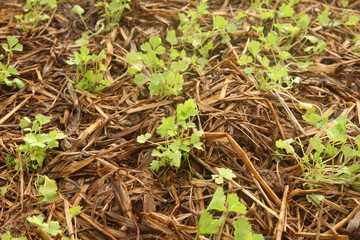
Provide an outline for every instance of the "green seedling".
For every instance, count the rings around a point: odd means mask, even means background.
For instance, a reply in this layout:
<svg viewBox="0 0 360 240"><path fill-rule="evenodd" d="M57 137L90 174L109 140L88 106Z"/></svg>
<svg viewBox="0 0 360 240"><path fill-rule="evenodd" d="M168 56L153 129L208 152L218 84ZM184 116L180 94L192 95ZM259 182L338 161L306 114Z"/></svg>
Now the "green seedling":
<svg viewBox="0 0 360 240"><path fill-rule="evenodd" d="M44 21L50 18L50 16L44 13L45 11L55 9L57 6L57 0L27 0L23 8L28 13L26 14L15 15L15 17L20 23L21 24L17 25L20 29L24 31L30 29L32 29L38 26L40 22Z"/></svg>
<svg viewBox="0 0 360 240"><path fill-rule="evenodd" d="M230 180L236 177L236 176L232 171L231 169L223 168L217 168L218 172L218 174L216 174L212 175L212 179L218 184L222 184L224 183L224 179Z"/></svg>
<svg viewBox="0 0 360 240"><path fill-rule="evenodd" d="M227 220L231 220L234 228L234 239L237 240L247 239L252 240L264 240L263 236L259 234L254 234L252 231L251 226L246 218L230 218L230 213L242 214L246 214L247 211L245 206L241 203L236 193L228 194L226 196L222 187L218 187L211 200L207 208L201 214L198 225L198 229L197 234L195 239L199 239L200 235L208 235L212 236L215 235L217 236L211 239L215 239L220 240L222 235L223 229ZM211 213L213 211L220 212L222 216L218 217L214 217Z"/></svg>
<svg viewBox="0 0 360 240"><path fill-rule="evenodd" d="M81 46L79 53L75 50L73 58L66 61L69 65L76 65L76 73L75 80L76 86L88 91L102 91L110 86L111 82L109 80L105 80L102 72L107 70L104 64L102 63L105 58L106 60L106 55L103 49L98 55L94 54L90 54L89 49L85 46Z"/></svg>
<svg viewBox="0 0 360 240"><path fill-rule="evenodd" d="M12 237L11 233L10 232L10 231L5 232L7 233L2 234L1 240L27 240L27 237Z"/></svg>
<svg viewBox="0 0 360 240"><path fill-rule="evenodd" d="M156 133L165 139L164 145L154 144L158 145L157 149L152 151L152 156L156 157L160 160L153 160L149 168L154 171L158 171L162 167L168 165L177 169L180 167L182 160L188 160L190 151L193 147L202 151L202 143L200 139L204 131L197 131L190 134L190 131L195 128L195 124L189 120L190 118L197 115L198 111L195 102L191 99L186 101L182 104L178 104L176 110L176 116L172 116L167 118L163 118L161 124L157 129ZM152 136L148 132L147 134L138 136L136 140L140 143L146 142Z"/></svg>
<svg viewBox="0 0 360 240"><path fill-rule="evenodd" d="M282 3L277 9L273 9L270 5L263 2L255 2L251 8L260 13L261 19L260 26L251 26L258 36L257 39L252 39L247 45L248 54L242 54L238 60L238 64L244 67L244 72L254 77L251 79L256 79L256 84L259 89L266 91L284 91L290 88L296 83L300 83L300 78L290 76L289 71L295 67L306 71L314 64L309 60L313 55L321 53L326 48L326 42L308 34L308 29L312 23L312 17L305 13L296 15L295 6L299 1L293 1ZM269 30L265 32L262 22L266 20L272 20ZM322 18L328 15L325 11ZM298 56L300 54L305 56Z"/></svg>
<svg viewBox="0 0 360 240"><path fill-rule="evenodd" d="M149 82L149 89L151 94L163 96L170 94L177 95L182 91L183 77L180 73L184 72L188 69L190 60L185 57L186 53L184 51L181 53L173 51L170 53L170 57L174 60L170 65L165 66L165 62L158 56L165 54L165 49L160 38L156 36L151 36L149 41L141 45L140 47L143 52L131 52L127 54L126 59L130 66L128 68L128 73L134 75L134 82L139 85ZM150 73L146 75L141 71L147 69ZM177 57L180 60L176 61Z"/></svg>
<svg viewBox="0 0 360 240"><path fill-rule="evenodd" d="M125 10L129 10L131 9L129 4L132 0L111 0L110 4L106 1L101 1L96 4L96 6L100 6L104 8L104 13L100 16L104 18L105 23L104 32L108 32L109 31L118 25L123 14Z"/></svg>
<svg viewBox="0 0 360 240"><path fill-rule="evenodd" d="M41 114L37 114L33 122L27 117L23 118L20 123L20 127L25 131L28 132L23 139L25 144L19 146L16 151L20 153L18 158L8 156L6 159L8 164L18 170L20 169L20 164L27 169L31 168L36 169L43 166L47 150L58 147L60 139L63 139L67 136L62 133L55 130L51 131L47 133L41 133L43 125L44 125L50 122L50 118L47 117Z"/></svg>
<svg viewBox="0 0 360 240"><path fill-rule="evenodd" d="M53 236L55 236L58 234L62 233L62 230L60 230L60 225L58 221L51 221L48 223L47 224L44 220L46 219L42 216L29 216L31 217L27 217L27 221L35 225L40 228L44 231Z"/></svg>
<svg viewBox="0 0 360 240"><path fill-rule="evenodd" d="M311 151L305 151L303 143L298 139L277 140L276 144L277 148L294 157L302 168L304 178L330 184L338 184L352 187L353 189L358 190L360 171L360 164L359 160L360 154L360 134L354 138L349 135L347 129L351 129L352 125L347 123L347 116L342 116L329 123L327 116L315 114L315 108L310 108L303 117L308 123L325 132L327 136L323 139L313 137L309 139L308 147ZM293 146L294 144L300 147L301 152L299 155Z"/></svg>
<svg viewBox="0 0 360 240"><path fill-rule="evenodd" d="M15 84L18 88L22 88L25 87L25 82L21 80L18 78L12 78L15 76L19 75L19 72L14 68L10 66L11 59L14 51L22 51L24 46L20 44L18 39L16 37L12 36L8 36L7 39L7 43L3 44L2 46L3 50L7 53L7 60L6 64L4 64L0 62L0 84L4 84L8 86L12 86ZM0 54L0 58L4 57Z"/></svg>
<svg viewBox="0 0 360 240"><path fill-rule="evenodd" d="M66 229L62 230L59 222L57 221L50 221L49 223L45 222L45 218L43 216L37 215L39 216L33 216L27 217L27 221L35 225L40 228L44 231L52 236L57 236L58 234L62 234L66 231L64 230ZM69 209L70 213L70 217L73 218L78 214L79 214L82 208L82 206L75 206ZM66 237L62 237L61 240L68 240L71 238ZM82 239L76 238L74 239L76 240L80 240Z"/></svg>

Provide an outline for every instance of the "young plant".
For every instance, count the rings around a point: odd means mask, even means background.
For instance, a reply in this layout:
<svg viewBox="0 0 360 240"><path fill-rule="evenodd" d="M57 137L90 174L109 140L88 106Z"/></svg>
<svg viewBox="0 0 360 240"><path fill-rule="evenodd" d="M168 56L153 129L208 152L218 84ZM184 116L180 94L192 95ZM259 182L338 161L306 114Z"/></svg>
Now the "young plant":
<svg viewBox="0 0 360 240"><path fill-rule="evenodd" d="M199 235L208 235L213 236L215 233L216 237L214 239L220 240L226 221L228 220L232 221L232 224L234 228L234 240L241 240L245 239L250 240L264 240L263 236L259 234L254 234L252 231L251 226L247 219L242 217L236 219L234 218L230 218L230 213L242 214L246 214L247 211L245 206L240 202L238 197L236 193L228 194L226 196L222 187L218 187L213 196L207 208L201 214L198 225L198 229L197 234L195 239L199 239ZM211 211L216 211L221 213L221 217L215 217L211 213Z"/></svg>
<svg viewBox="0 0 360 240"><path fill-rule="evenodd" d="M10 66L11 58L13 55L13 51L22 51L24 46L20 44L18 39L16 37L12 36L8 36L7 39L7 43L3 44L2 47L7 54L7 60L6 64L4 64L0 62L0 84L4 84L8 86L12 86L15 84L18 88L22 88L25 87L25 82L17 78L13 78L14 76L19 75L18 71L14 68ZM4 57L0 54L0 58Z"/></svg>
<svg viewBox="0 0 360 240"><path fill-rule="evenodd" d="M174 61L178 58L185 58L184 54L171 58L174 60L170 65L165 65L165 62L158 56L165 54L166 50L161 43L161 39L156 36L152 36L148 41L140 46L143 52L131 52L126 55L126 60L130 65L128 69L128 74L135 75L134 82L139 85L149 82L149 89L151 94L162 96L170 94L177 95L182 91L183 77L180 73L186 71L190 64L184 60ZM149 74L142 73L142 70L149 71Z"/></svg>
<svg viewBox="0 0 360 240"><path fill-rule="evenodd" d="M49 149L55 148L59 146L58 140L63 139L67 136L62 133L55 130L45 133L41 133L42 126L50 122L50 118L47 117L41 114L37 114L33 123L28 117L24 117L21 121L19 125L24 131L28 132L23 139L25 144L19 146L16 151L20 153L18 158L8 156L6 159L8 164L18 170L20 169L20 164L27 169L31 168L36 169L43 166L43 163L46 155L46 151Z"/></svg>
<svg viewBox="0 0 360 240"><path fill-rule="evenodd" d="M27 13L25 14L15 15L15 17L20 23L18 26L21 30L26 31L24 30L32 29L38 26L40 22L44 21L50 18L48 14L43 13L48 10L55 9L57 6L57 0L27 0L23 8Z"/></svg>
<svg viewBox="0 0 360 240"><path fill-rule="evenodd" d="M74 58L70 59L66 61L69 65L76 65L76 73L75 80L76 86L88 91L101 91L105 89L110 86L111 82L109 80L105 80L102 72L107 70L104 64L102 63L105 58L106 60L106 55L103 49L98 55L94 54L90 54L89 49L85 46L81 46L80 52L74 51Z"/></svg>
<svg viewBox="0 0 360 240"><path fill-rule="evenodd" d="M17 237L19 238L15 237L12 237L11 233L12 232L8 231L2 235L1 240L27 240L27 237Z"/></svg>
<svg viewBox="0 0 360 240"><path fill-rule="evenodd" d="M161 125L157 129L156 133L165 139L164 145L154 144L158 145L157 150L153 150L152 155L160 160L153 160L149 168L154 171L158 171L162 167L168 165L175 168L179 168L181 164L182 160L187 160L189 157L189 153L192 148L202 150L202 143L200 139L204 131L197 131L190 134L190 131L196 127L194 123L190 121L190 118L197 115L198 111L195 102L191 99L186 101L182 104L178 104L176 110L176 116L172 116L167 118L163 118ZM146 142L152 136L148 132L147 134L138 136L136 140L140 143Z"/></svg>
<svg viewBox="0 0 360 240"><path fill-rule="evenodd" d="M311 16L305 13L296 16L295 11L295 5L300 1L296 0L283 2L276 10L268 4L257 1L254 9L259 12L261 19L260 26L252 26L258 36L257 39L252 39L247 45L247 49L250 54L242 54L238 60L238 64L244 67L244 73L253 75L253 78L257 80L257 87L262 90L267 91L283 91L292 87L294 83L300 83L300 77L292 77L288 72L295 67L301 70L307 70L313 63L309 60L313 55L321 53L326 48L326 42L308 34L307 28L312 24L312 20ZM272 24L269 30L265 32L262 22L272 20ZM298 56L299 53L306 56Z"/></svg>
<svg viewBox="0 0 360 240"><path fill-rule="evenodd" d="M104 13L100 16L104 18L105 23L104 32L108 32L119 24L121 18L123 13L126 9L129 10L131 9L129 3L132 0L111 0L110 4L106 1L101 1L96 4L96 6L100 6L104 8Z"/></svg>
<svg viewBox="0 0 360 240"><path fill-rule="evenodd" d="M43 216L37 215L39 216L33 216L27 217L27 221L35 225L40 228L44 231L52 236L57 236L58 234L62 234L65 232L65 228L64 230L61 229L60 224L58 221L50 221L49 223L45 222L45 218ZM81 211L82 207L83 206L76 206L71 208L70 209L70 217L73 218ZM61 240L68 240L71 238L66 237L62 237ZM80 240L79 238L75 238L75 240Z"/></svg>
<svg viewBox="0 0 360 240"><path fill-rule="evenodd" d="M349 135L347 129L351 128L353 125L347 123L347 116L341 116L329 123L328 117L324 115L319 115L315 113L315 108L310 108L303 117L308 123L325 132L326 137L322 139L315 137L310 137L309 142L308 151L305 151L303 143L298 139L277 140L276 144L277 148L284 150L286 154L289 154L295 158L302 169L304 178L331 184L339 184L351 187L359 191L360 164L359 160L360 154L360 135L353 137ZM293 146L294 144L300 146L301 154L298 154Z"/></svg>
<svg viewBox="0 0 360 240"><path fill-rule="evenodd" d="M207 0L201 0L195 11L190 9L188 15L179 12L180 23L178 29L180 33L178 40L182 45L181 47L193 52L191 58L191 64L201 72L204 72L204 68L208 62L209 55L209 51L213 49L214 45L213 40L220 35L222 44L230 41L230 35L236 33L237 28L235 23L243 16L239 16L232 22L230 22L221 16L214 16L212 22L212 29L207 29L201 25L201 18L210 14L207 9L208 9ZM173 29L167 34L173 35L173 39L177 36Z"/></svg>

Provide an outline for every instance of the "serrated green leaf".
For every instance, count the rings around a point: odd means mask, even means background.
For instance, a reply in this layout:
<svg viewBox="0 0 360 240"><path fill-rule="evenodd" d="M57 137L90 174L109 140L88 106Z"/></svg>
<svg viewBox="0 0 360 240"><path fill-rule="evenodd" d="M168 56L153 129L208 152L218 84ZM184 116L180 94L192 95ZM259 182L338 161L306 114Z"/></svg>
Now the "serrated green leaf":
<svg viewBox="0 0 360 240"><path fill-rule="evenodd" d="M248 239L252 239L252 231L251 226L246 218L239 218L234 221L233 222L234 230L234 234L235 240L241 240Z"/></svg>
<svg viewBox="0 0 360 240"><path fill-rule="evenodd" d="M160 126L158 127L156 132L161 136L175 136L175 135L177 131L177 126L175 123L175 116L170 116L172 117L164 118L163 117L162 122Z"/></svg>
<svg viewBox="0 0 360 240"><path fill-rule="evenodd" d="M295 151L293 147L292 145L291 147L291 143L295 142L294 141L293 139L288 139L284 140L280 140L276 141L276 147L282 149L283 149L287 152L286 153L290 154L295 153Z"/></svg>
<svg viewBox="0 0 360 240"><path fill-rule="evenodd" d="M213 30L216 30L225 28L229 23L224 17L220 16L215 16L213 20Z"/></svg>
<svg viewBox="0 0 360 240"><path fill-rule="evenodd" d="M37 114L35 117L35 120L39 122L40 125L44 125L50 122L50 118L45 116L41 114Z"/></svg>
<svg viewBox="0 0 360 240"><path fill-rule="evenodd" d="M27 127L31 124L31 120L27 117L25 117L22 119L21 120L19 124L19 126L23 129Z"/></svg>
<svg viewBox="0 0 360 240"><path fill-rule="evenodd" d="M288 5L283 3L279 9L278 13L281 18L289 17L293 16L295 12L291 5Z"/></svg>
<svg viewBox="0 0 360 240"><path fill-rule="evenodd" d="M237 61L239 65L246 65L253 62L253 58L250 56L245 55L241 55L238 61Z"/></svg>
<svg viewBox="0 0 360 240"><path fill-rule="evenodd" d="M43 227L43 230L51 235L55 236L60 233L62 232L60 228L60 225L58 221L51 221L50 223Z"/></svg>
<svg viewBox="0 0 360 240"><path fill-rule="evenodd" d="M207 208L207 210L212 210L225 211L227 210L225 206L226 197L222 188L220 187L218 187L214 194L212 199Z"/></svg>
<svg viewBox="0 0 360 240"><path fill-rule="evenodd" d="M182 104L178 104L177 107L176 111L177 113L177 121L180 122L186 121L189 118L193 116L195 116L199 113L197 109L196 103L191 99L189 99Z"/></svg>
<svg viewBox="0 0 360 240"><path fill-rule="evenodd" d="M73 217L77 215L81 210L83 207L78 205L76 206L75 206L69 209L70 212L70 216Z"/></svg>
<svg viewBox="0 0 360 240"><path fill-rule="evenodd" d="M328 26L330 23L330 18L328 17L328 13L330 9L328 6L327 8L325 8L323 12L320 12L322 13L318 15L317 20L322 26Z"/></svg>
<svg viewBox="0 0 360 240"><path fill-rule="evenodd" d="M145 143L152 135L149 133L144 134L146 135L141 135L137 137L137 142L140 143Z"/></svg>
<svg viewBox="0 0 360 240"><path fill-rule="evenodd" d="M245 206L240 202L238 196L237 197L236 193L232 193L227 196L227 211L231 212L235 212L241 214L246 214L247 211Z"/></svg>
<svg viewBox="0 0 360 240"><path fill-rule="evenodd" d="M301 29L305 29L309 26L311 22L311 18L310 15L304 13L300 15L299 15L296 20L296 22L297 26Z"/></svg>
<svg viewBox="0 0 360 240"><path fill-rule="evenodd" d="M257 41L253 40L252 39L248 45L248 49L253 56L257 56L260 53L261 49L261 43Z"/></svg>
<svg viewBox="0 0 360 240"><path fill-rule="evenodd" d="M199 225L198 229L198 233L201 234L214 234L218 232L220 224L226 220L222 218L218 219L213 219L211 214L204 210L201 215L199 221L198 225Z"/></svg>
<svg viewBox="0 0 360 240"><path fill-rule="evenodd" d="M31 223L32 223L37 226L42 228L44 225L44 217L42 216L37 216L33 215L35 216L30 216L26 218L28 222L29 221Z"/></svg>
<svg viewBox="0 0 360 240"><path fill-rule="evenodd" d="M226 179L230 180L231 179L236 178L236 176L231 169L225 168L217 168L219 175Z"/></svg>

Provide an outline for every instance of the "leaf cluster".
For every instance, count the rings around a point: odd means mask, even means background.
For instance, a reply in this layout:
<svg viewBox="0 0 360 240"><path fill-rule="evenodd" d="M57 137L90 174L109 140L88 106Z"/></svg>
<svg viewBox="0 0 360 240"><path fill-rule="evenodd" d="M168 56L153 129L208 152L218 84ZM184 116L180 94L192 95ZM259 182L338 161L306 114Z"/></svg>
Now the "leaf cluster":
<svg viewBox="0 0 360 240"><path fill-rule="evenodd" d="M104 49L98 54L90 54L90 50L85 46L81 46L80 50L79 52L75 51L74 53L74 57L66 61L69 65L76 65L76 73L75 80L76 86L88 91L101 91L105 89L110 86L111 82L109 80L105 80L102 72L108 70L103 63L103 60L107 58Z"/></svg>
<svg viewBox="0 0 360 240"><path fill-rule="evenodd" d="M23 8L23 9L28 13L24 14L15 15L15 18L21 23L16 26L21 29L20 30L24 31L30 29L32 29L38 26L40 22L50 19L50 16L44 13L47 10L55 9L57 6L57 0L27 0Z"/></svg>
<svg viewBox="0 0 360 240"><path fill-rule="evenodd" d="M332 184L342 184L346 186L350 186L356 189L356 184L360 183L358 180L360 176L360 164L359 160L360 154L360 135L353 137L348 134L353 125L347 123L347 116L345 115L337 118L331 122L328 122L328 116L315 114L315 108L310 108L303 117L308 123L325 132L325 138L312 137L309 139L308 148L312 151L305 151L304 146L300 140L289 139L287 140L278 140L276 143L277 148L284 150L286 154L290 154L297 160L303 171L304 178L315 180L319 182L324 182ZM299 155L293 146L295 144L300 147L302 153Z"/></svg>
<svg viewBox="0 0 360 240"><path fill-rule="evenodd" d="M47 133L41 133L42 126L50 122L50 118L47 117L41 114L37 114L33 122L27 117L23 118L20 123L20 127L25 131L30 133L25 134L24 139L25 144L19 146L16 151L20 153L19 158L14 158L9 156L6 158L8 163L16 169L14 170L20 170L20 160L24 168L30 168L36 169L43 166L43 163L46 155L46 151L49 149L55 148L59 146L58 140L63 139L67 136L62 133L55 130L51 131Z"/></svg>
<svg viewBox="0 0 360 240"><path fill-rule="evenodd" d="M108 32L109 31L118 25L122 16L124 11L126 10L130 10L131 9L130 4L131 0L111 0L110 4L108 1L101 1L94 5L103 7L104 11L104 13L100 16L104 18L105 24L104 28L104 32Z"/></svg>
<svg viewBox="0 0 360 240"><path fill-rule="evenodd" d="M213 196L207 208L201 214L198 225L198 230L196 239L198 239L200 235L208 234L209 235L217 234L217 239L221 239L222 230L226 222L229 218L231 213L242 214L246 214L247 211L245 206L241 203L236 193L228 194L226 196L222 187L218 187ZM246 218L236 218L238 219L231 218L234 229L234 239L237 240L247 239L250 240L263 240L263 236L259 234L254 234L252 231L251 226ZM222 212L221 216L216 218L211 213L211 211Z"/></svg>
<svg viewBox="0 0 360 240"><path fill-rule="evenodd" d="M183 78L181 73L186 71L189 66L189 60L185 58L186 52L184 51L180 53L175 51L176 50L171 51L169 56L172 61L172 63L165 64L164 60L160 56L165 54L166 50L159 36L151 36L149 41L144 43L140 47L143 52L131 52L126 55L126 60L130 66L128 68L128 73L134 75L134 82L139 85L149 82L149 89L152 95L162 96L170 94L177 95L182 92ZM145 70L149 71L149 74L143 74Z"/></svg>
<svg viewBox="0 0 360 240"><path fill-rule="evenodd" d="M21 80L18 78L13 78L13 76L19 75L19 72L14 68L10 66L11 58L13 55L13 51L23 51L23 45L19 43L19 41L16 37L12 36L7 36L7 42L2 45L3 50L7 53L7 60L6 64L4 64L0 62L0 84L4 84L8 86L12 86L15 84L18 88L22 89L21 88L25 87L25 82ZM0 58L4 57L0 54Z"/></svg>
<svg viewBox="0 0 360 240"><path fill-rule="evenodd" d="M157 149L152 151L152 156L159 158L159 160L153 160L149 168L154 171L158 171L162 167L168 165L175 168L179 168L183 159L186 160L189 158L189 153L192 148L202 150L202 143L200 139L204 131L197 131L191 134L189 133L191 129L196 127L194 123L190 121L190 118L199 114L195 103L191 98L182 104L177 104L176 116L174 116L163 118L161 124L157 129L156 133L165 139L165 145L158 145ZM137 139L138 143L143 143L151 137L150 133L138 136Z"/></svg>

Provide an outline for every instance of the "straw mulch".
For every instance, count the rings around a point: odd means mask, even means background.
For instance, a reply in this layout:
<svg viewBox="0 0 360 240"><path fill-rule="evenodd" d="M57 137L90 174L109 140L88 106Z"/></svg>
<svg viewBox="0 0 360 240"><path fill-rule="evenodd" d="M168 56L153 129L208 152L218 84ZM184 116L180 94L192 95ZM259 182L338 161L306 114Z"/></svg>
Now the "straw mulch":
<svg viewBox="0 0 360 240"><path fill-rule="evenodd" d="M210 71L203 75L187 76L182 96L151 97L145 86L136 86L129 75L122 76L126 69L125 55L153 35L164 37L164 33L178 24L177 12L196 7L195 1L132 1L132 11L124 15L119 26L108 34L94 36L88 46L95 53L105 48L107 56L105 63L111 68L108 78L115 79L121 76L109 89L95 96L86 92L80 92L66 79L74 77L74 67L65 63L79 47L73 42L80 37L85 28L71 8L77 1L62 1L48 24L25 33L14 28L14 14L21 12L22 0L2 0L0 7L0 40L3 44L7 35L19 35L25 51L15 54L16 67L27 84L26 88L19 90L0 86L0 187L9 186L6 194L0 196L0 234L10 230L13 236L26 236L30 239L53 239L26 221L27 216L43 214L47 221L54 220L67 227L67 233L76 233L82 239L194 239L200 214L207 206L217 185L209 180L219 166L233 170L237 178L225 185L227 192L236 192L248 209L246 217L250 220L254 231L272 239L360 239L357 228L347 229L348 224L360 209L360 193L341 186L322 184L320 188L310 190L303 187L306 180L302 179L300 169L293 160L277 163L272 160L276 140L297 137L304 141L318 132L303 121L297 104L287 97L257 90L242 71L236 61L247 41L249 28L245 26L228 45L217 44L212 54ZM355 125L360 126L360 65L357 57L343 45L347 37L346 28L341 33L325 29L317 29L317 34L328 42L328 47L321 60L325 67L317 70L292 74L301 76L302 82L288 92L300 101L316 104L333 119L342 114L348 114L348 119ZM149 144L137 144L136 137L141 134L155 132L162 118L175 114L176 104L194 98L201 114L193 119L198 128L204 131L204 151L192 151L190 161L177 170L167 168L155 173L149 170L153 146ZM32 119L39 113L51 117L51 123L45 126L45 131L56 129L68 135L58 149L48 152L44 167L30 174L23 171L18 172L5 166L5 156L16 156L15 150L22 142L23 133L18 125L25 115ZM60 198L52 202L40 202L33 182L37 174L44 174L57 182ZM210 1L211 12L231 17L236 9L246 9L248 1L229 1ZM93 0L85 0L80 3L86 10L85 21L93 25L100 16L99 8L92 7ZM312 193L323 194L327 200L317 207L305 199ZM84 206L74 225L69 219L69 208L78 205ZM303 1L304 9L323 6L316 1ZM222 239L231 239L231 228L225 228ZM359 12L359 5L354 4L353 8ZM161 143L160 137L152 139Z"/></svg>

